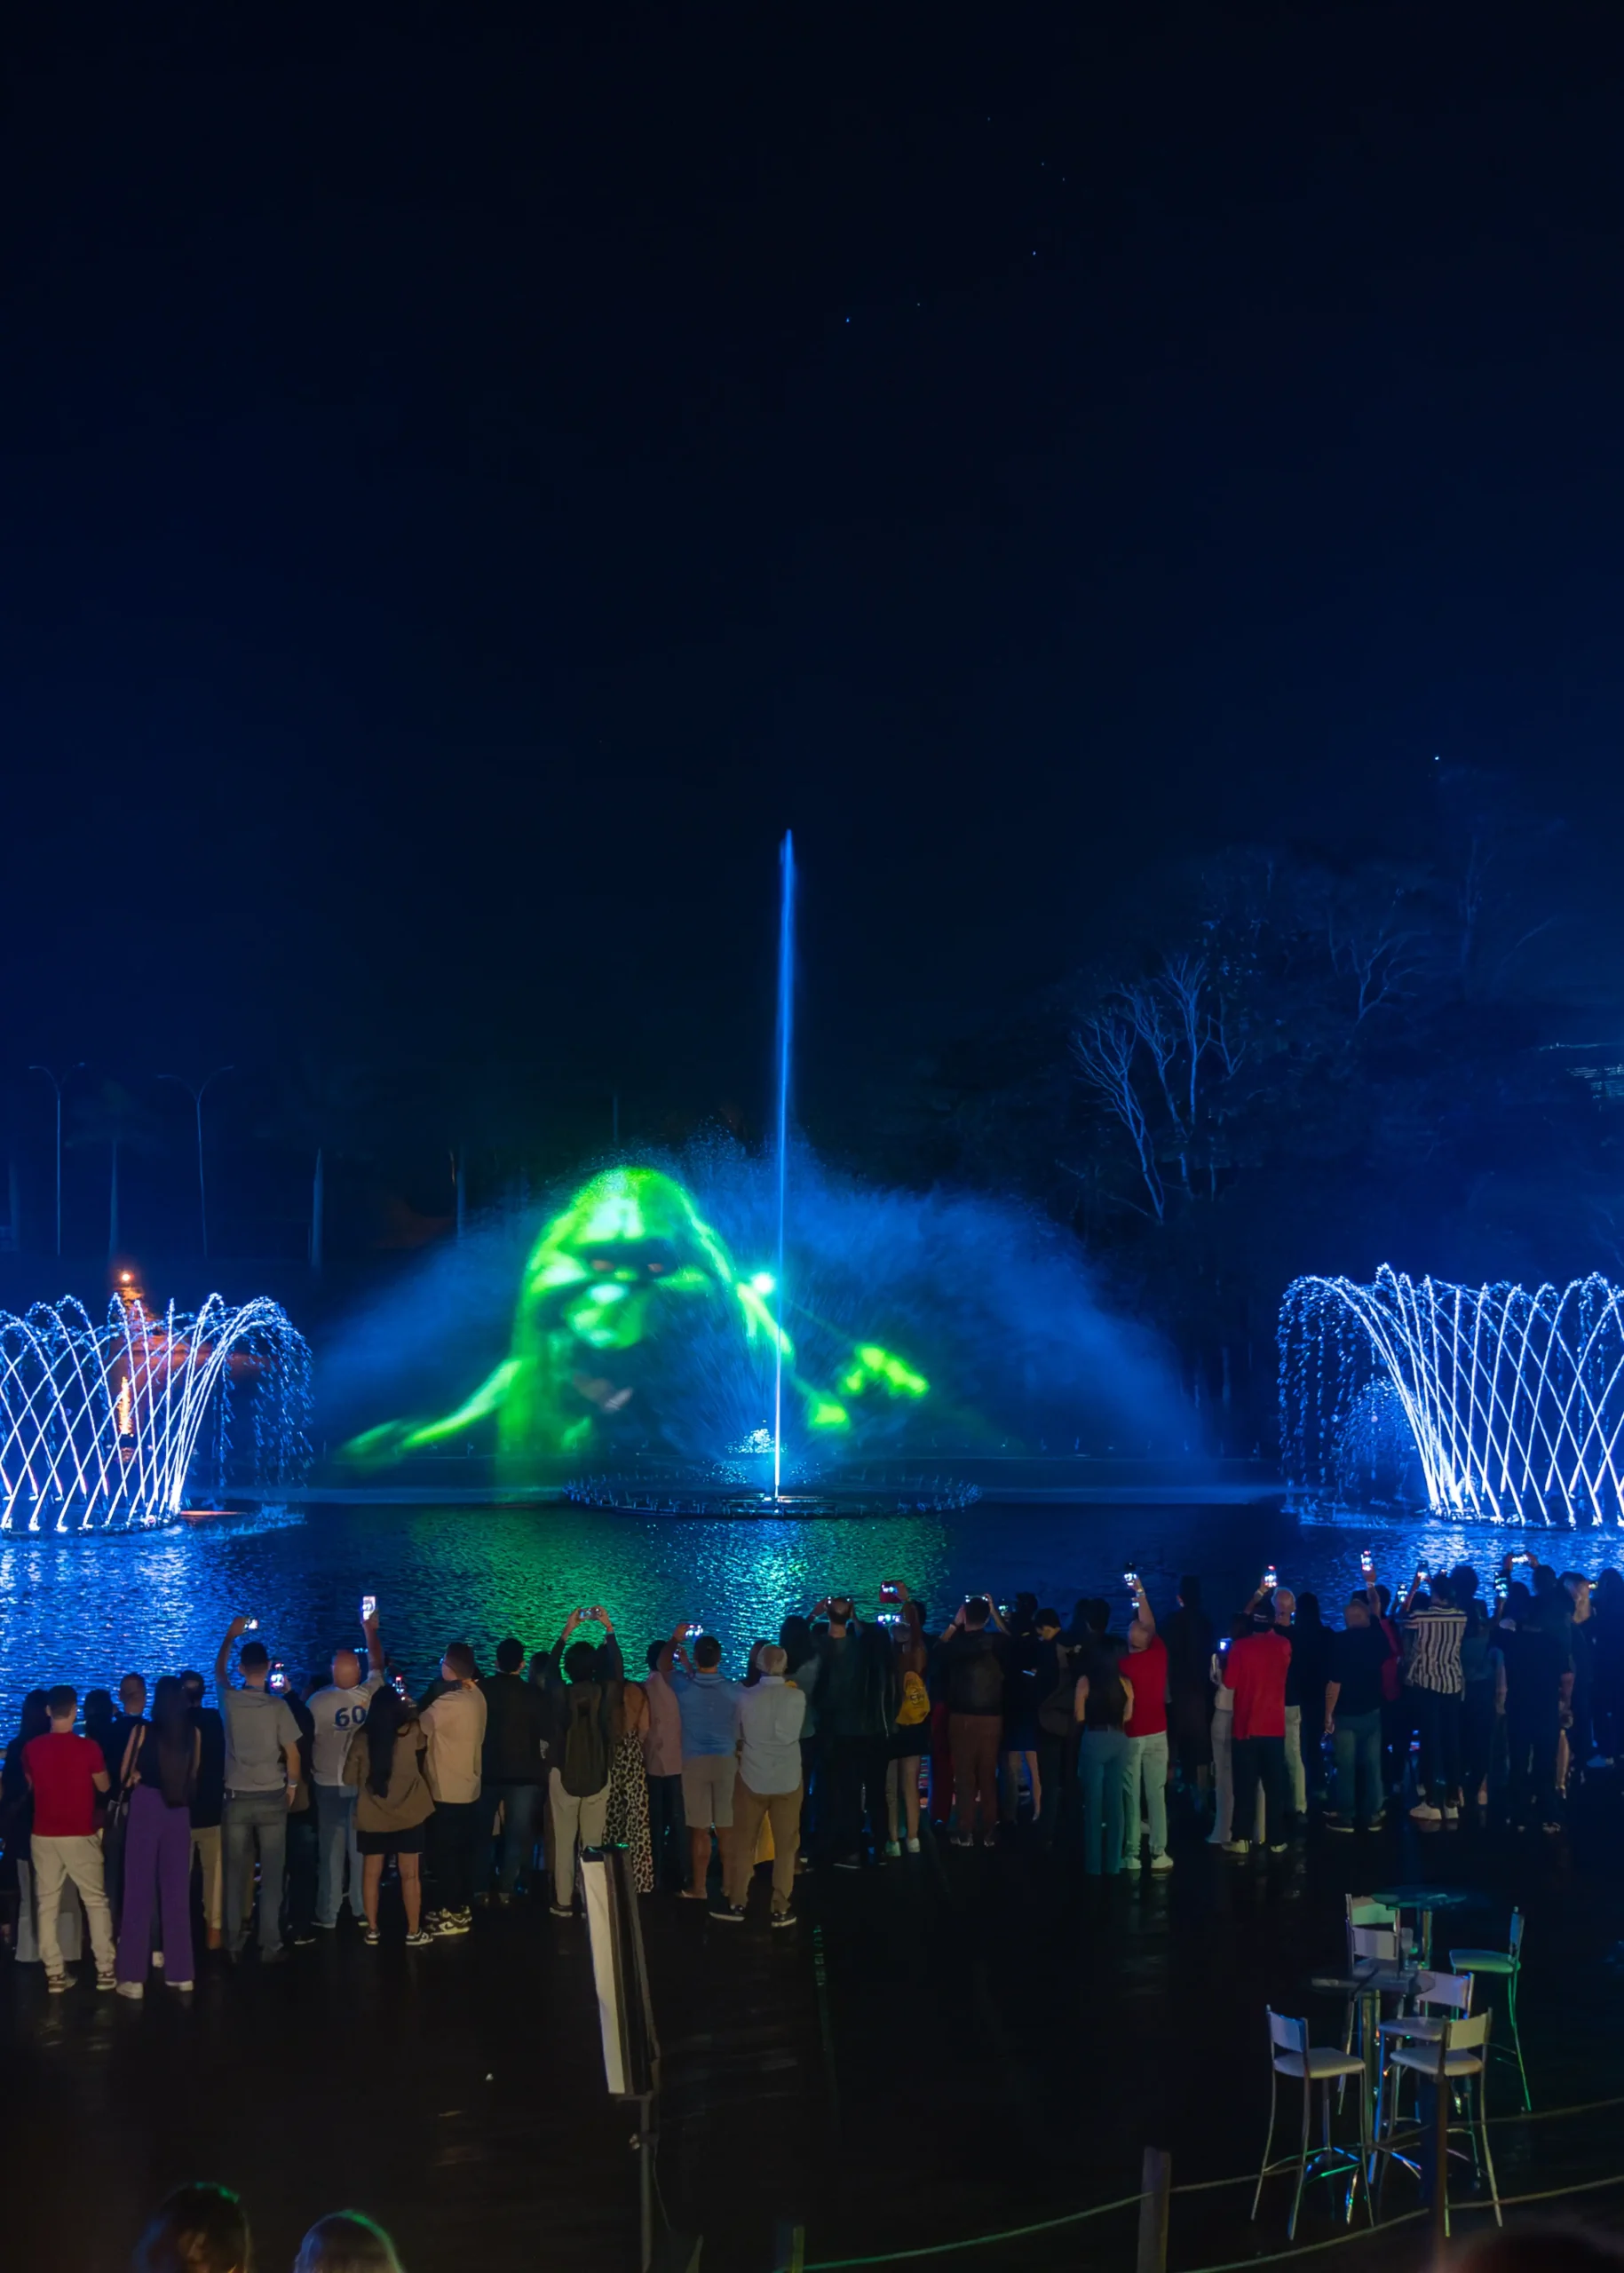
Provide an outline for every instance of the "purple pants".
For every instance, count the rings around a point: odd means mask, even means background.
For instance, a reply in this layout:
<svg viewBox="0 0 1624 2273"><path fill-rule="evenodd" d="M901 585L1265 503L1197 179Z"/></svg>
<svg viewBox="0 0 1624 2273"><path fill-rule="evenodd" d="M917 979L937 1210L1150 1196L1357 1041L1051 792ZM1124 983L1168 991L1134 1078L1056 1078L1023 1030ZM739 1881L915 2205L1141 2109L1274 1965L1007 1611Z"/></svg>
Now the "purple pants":
<svg viewBox="0 0 1624 2273"><path fill-rule="evenodd" d="M159 1790L142 1785L131 1792L125 1849L123 1900L117 1948L116 1973L120 1982L145 1983L152 1948L154 1904L161 1921L165 1979L172 1984L194 1980L194 1961L190 1919L191 1833L189 1808L167 1806Z"/></svg>

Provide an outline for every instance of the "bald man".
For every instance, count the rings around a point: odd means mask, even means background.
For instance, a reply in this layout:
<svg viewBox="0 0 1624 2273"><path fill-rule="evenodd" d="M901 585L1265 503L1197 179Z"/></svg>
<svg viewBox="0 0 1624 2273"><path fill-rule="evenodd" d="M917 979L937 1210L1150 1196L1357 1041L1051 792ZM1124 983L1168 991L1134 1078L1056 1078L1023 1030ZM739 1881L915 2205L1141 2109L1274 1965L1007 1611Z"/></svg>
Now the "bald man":
<svg viewBox="0 0 1624 2273"><path fill-rule="evenodd" d="M361 1864L356 1839L355 1811L359 1788L344 1781L345 1764L351 1739L366 1718L370 1701L384 1680L384 1659L376 1611L364 1628L368 1657L365 1678L358 1652L344 1646L332 1657L332 1685L313 1691L305 1702L314 1724L312 1744L312 1782L316 1810L318 1849L317 1928L335 1930L345 1890L345 1868L348 1862L350 1907L357 1923L364 1921Z"/></svg>

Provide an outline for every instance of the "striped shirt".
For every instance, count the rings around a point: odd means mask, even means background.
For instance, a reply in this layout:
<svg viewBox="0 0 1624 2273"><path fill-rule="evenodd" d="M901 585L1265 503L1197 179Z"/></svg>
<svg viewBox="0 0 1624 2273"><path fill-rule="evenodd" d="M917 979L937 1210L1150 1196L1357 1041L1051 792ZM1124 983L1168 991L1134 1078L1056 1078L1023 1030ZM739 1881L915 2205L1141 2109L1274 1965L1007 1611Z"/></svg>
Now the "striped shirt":
<svg viewBox="0 0 1624 2273"><path fill-rule="evenodd" d="M1465 1614L1454 1607L1435 1604L1426 1609L1413 1611L1403 1621L1406 1647L1405 1681L1408 1687L1446 1696L1462 1696L1464 1686L1462 1664L1462 1644L1467 1624Z"/></svg>

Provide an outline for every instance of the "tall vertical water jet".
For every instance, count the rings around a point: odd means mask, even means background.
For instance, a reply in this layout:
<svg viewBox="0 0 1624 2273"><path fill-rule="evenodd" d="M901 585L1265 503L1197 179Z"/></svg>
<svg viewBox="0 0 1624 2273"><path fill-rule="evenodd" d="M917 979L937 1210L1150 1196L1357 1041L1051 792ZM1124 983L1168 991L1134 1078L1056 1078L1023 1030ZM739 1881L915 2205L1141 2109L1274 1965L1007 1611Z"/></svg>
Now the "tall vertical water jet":
<svg viewBox="0 0 1624 2273"><path fill-rule="evenodd" d="M780 1493L782 1477L782 1429L788 1113L794 1004L794 915L796 878L792 831L786 831L780 849L780 894L777 1027L776 1176L777 1182L776 1321L773 1441L773 1487L775 1499Z"/></svg>

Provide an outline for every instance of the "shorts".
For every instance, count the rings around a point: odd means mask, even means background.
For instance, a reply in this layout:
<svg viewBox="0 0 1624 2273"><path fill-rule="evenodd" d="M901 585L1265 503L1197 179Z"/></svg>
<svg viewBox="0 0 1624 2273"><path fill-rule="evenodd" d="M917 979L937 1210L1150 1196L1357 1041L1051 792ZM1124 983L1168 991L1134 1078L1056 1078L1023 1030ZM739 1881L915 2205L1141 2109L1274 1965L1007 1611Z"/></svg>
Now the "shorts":
<svg viewBox="0 0 1624 2273"><path fill-rule="evenodd" d="M733 1788L738 1771L735 1754L703 1755L684 1759L681 1773L685 1820L689 1829L732 1828Z"/></svg>
<svg viewBox="0 0 1624 2273"><path fill-rule="evenodd" d="M928 1720L892 1730L887 1743L887 1758L891 1760L923 1757L931 1749L931 1723Z"/></svg>
<svg viewBox="0 0 1624 2273"><path fill-rule="evenodd" d="M422 1854L425 1846L426 1823L404 1829L387 1832L357 1831L357 1849L363 1857L412 1854Z"/></svg>

